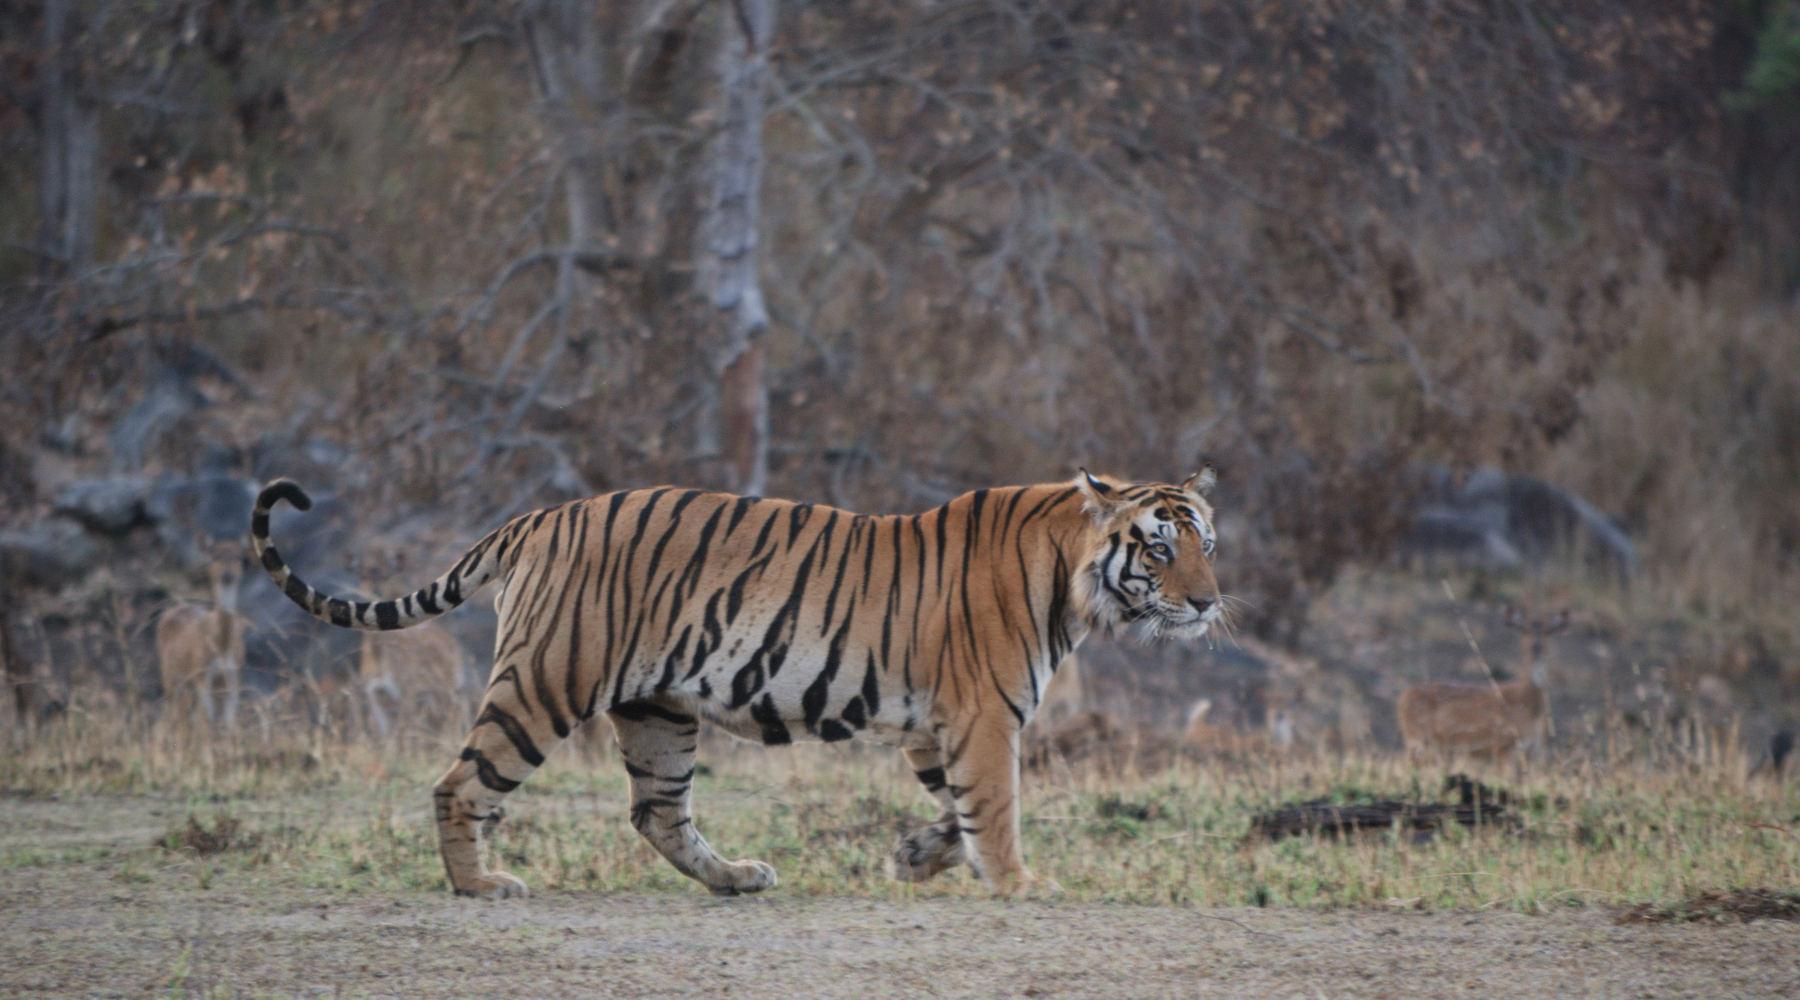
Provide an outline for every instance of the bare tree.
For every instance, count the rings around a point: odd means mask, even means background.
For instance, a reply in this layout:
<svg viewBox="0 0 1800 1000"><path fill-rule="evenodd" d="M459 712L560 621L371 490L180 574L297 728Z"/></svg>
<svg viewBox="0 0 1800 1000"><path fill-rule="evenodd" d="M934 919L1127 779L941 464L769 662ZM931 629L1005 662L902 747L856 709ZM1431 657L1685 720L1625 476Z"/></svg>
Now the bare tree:
<svg viewBox="0 0 1800 1000"><path fill-rule="evenodd" d="M522 11L521 26L563 186L568 244L551 252L558 272L552 297L515 338L520 347L547 323L560 333L539 355L538 375L489 437L494 442L508 435L543 382L563 362L574 303L589 300L583 274L630 269L635 293L614 297L666 343L686 346L705 363L681 373L690 403L678 409L693 423L697 453L728 488L760 493L766 481L768 423L761 337L769 321L758 276L762 133L774 6L770 0L729 3L649 2L596 11L572 0L535 0ZM470 461L473 468L492 446Z"/></svg>
<svg viewBox="0 0 1800 1000"><path fill-rule="evenodd" d="M764 373L764 336L770 324L758 274L760 247L758 232L763 155L762 128L768 74L767 51L777 0L733 0L737 31L726 31L716 54L724 115L713 158L713 192L706 221L708 270L713 317L722 336L713 359L719 380L716 418L729 487L741 492L762 493L766 486L768 463L768 401Z"/></svg>
<svg viewBox="0 0 1800 1000"><path fill-rule="evenodd" d="M80 31L70 0L47 0L44 11L44 68L42 118L43 143L40 176L41 250L47 260L67 273L79 273L93 256L95 232L96 162L98 146L96 111L81 85L78 40Z"/></svg>

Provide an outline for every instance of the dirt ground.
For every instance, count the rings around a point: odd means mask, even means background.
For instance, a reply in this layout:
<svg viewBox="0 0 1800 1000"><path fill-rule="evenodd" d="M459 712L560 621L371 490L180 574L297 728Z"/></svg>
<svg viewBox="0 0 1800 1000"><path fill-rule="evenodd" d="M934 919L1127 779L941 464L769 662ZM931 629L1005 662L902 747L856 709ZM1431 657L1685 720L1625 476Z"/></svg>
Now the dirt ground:
<svg viewBox="0 0 1800 1000"><path fill-rule="evenodd" d="M17 868L0 889L0 995L543 996L557 995L811 997L1027 996L1036 997L1243 995L1316 996L1474 995L1771 997L1800 995L1800 925L1765 921L1747 925L1615 926L1603 910L1579 910L1549 915L1181 909L939 899L897 903L848 898L763 897L716 900L695 891L658 897L553 893L490 904L423 892L399 897L199 885L179 866L125 880L104 864Z"/></svg>

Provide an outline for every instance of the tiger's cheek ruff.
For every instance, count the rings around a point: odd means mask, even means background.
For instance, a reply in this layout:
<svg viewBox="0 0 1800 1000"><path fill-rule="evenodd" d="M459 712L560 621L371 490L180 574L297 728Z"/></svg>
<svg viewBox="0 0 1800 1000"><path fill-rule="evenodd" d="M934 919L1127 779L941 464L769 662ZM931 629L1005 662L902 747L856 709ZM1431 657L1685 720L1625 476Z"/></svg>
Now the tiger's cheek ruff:
<svg viewBox="0 0 1800 1000"><path fill-rule="evenodd" d="M1162 593L1161 573L1141 556L1141 546L1125 538L1123 531L1115 531L1106 537L1085 569L1077 575L1075 591L1079 603L1094 628L1110 633L1127 632L1140 640L1152 640L1157 634L1154 613Z"/></svg>

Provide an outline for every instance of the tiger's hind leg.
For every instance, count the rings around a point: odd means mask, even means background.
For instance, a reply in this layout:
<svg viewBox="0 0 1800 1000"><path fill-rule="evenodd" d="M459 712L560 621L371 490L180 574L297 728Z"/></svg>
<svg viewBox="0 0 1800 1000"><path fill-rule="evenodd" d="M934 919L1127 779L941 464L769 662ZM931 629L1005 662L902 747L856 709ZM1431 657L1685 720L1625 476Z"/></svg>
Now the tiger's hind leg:
<svg viewBox="0 0 1800 1000"><path fill-rule="evenodd" d="M956 811L939 751L934 748L904 750L905 754L919 781L943 808L939 820L914 830L902 838L892 857L892 876L899 881L921 882L966 861L966 852Z"/></svg>
<svg viewBox="0 0 1800 1000"><path fill-rule="evenodd" d="M543 763L544 755L563 738L543 725L543 712L532 718L520 703L517 685L502 684L491 688L457 763L438 781L433 793L442 859L456 895L495 898L528 895L524 882L508 873L485 870L482 859L484 837L503 816L499 802Z"/></svg>
<svg viewBox="0 0 1800 1000"><path fill-rule="evenodd" d="M716 896L759 892L777 884L774 868L758 860L728 862L715 853L693 825L690 803L698 732L698 718L663 702L641 701L622 704L609 713L631 785L630 822L679 872L708 886Z"/></svg>

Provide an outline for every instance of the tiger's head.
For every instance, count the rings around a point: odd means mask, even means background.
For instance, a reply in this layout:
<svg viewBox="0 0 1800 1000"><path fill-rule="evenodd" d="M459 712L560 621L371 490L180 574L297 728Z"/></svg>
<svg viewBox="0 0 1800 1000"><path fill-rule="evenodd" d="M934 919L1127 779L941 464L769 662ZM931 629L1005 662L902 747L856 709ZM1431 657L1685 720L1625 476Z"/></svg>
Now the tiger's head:
<svg viewBox="0 0 1800 1000"><path fill-rule="evenodd" d="M1075 480L1092 523L1091 544L1075 576L1075 595L1094 625L1107 631L1125 629L1141 640L1199 639L1224 615L1224 604L1212 566L1216 537L1208 494L1216 482L1216 472L1209 466L1178 485L1159 483L1126 483L1081 472Z"/></svg>

